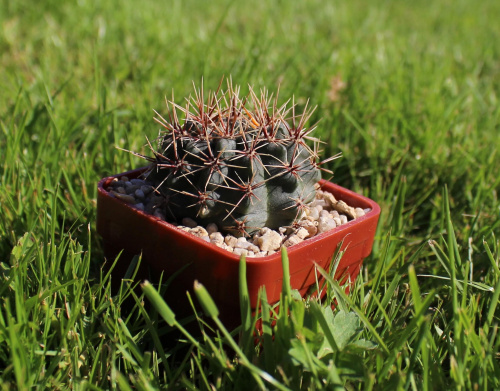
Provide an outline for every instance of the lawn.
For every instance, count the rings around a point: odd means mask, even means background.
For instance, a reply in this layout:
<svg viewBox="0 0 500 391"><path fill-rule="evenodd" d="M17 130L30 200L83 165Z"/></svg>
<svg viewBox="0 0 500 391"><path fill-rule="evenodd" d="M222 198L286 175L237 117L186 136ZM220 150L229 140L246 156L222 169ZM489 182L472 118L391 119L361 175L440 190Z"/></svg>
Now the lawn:
<svg viewBox="0 0 500 391"><path fill-rule="evenodd" d="M198 1L58 1L0 0L0 379L2 389L140 389L336 389L363 390L500 389L499 297L500 293L500 154L500 2L493 0L379 1ZM153 284L133 288L138 284L124 280L121 291L112 293L102 248L95 229L97 181L102 177L141 166L144 162L116 147L143 152L146 139L157 135L153 109L165 112L165 95L180 100L192 92L192 80L214 90L222 76L231 77L236 84L279 91L283 99L293 95L300 109L308 101L318 106L309 124L320 121L314 134L325 142L323 157L341 152L343 157L330 163L334 182L377 200L382 210L373 250L348 297L333 280L328 283L328 299L339 303L334 311L313 299L297 300L285 285L281 308L275 327L265 318L266 333L261 344L253 345L251 320L243 313L243 327L233 332L219 322L214 307L206 305L212 324L193 315L190 321L174 318ZM192 302L211 303L200 286Z"/></svg>

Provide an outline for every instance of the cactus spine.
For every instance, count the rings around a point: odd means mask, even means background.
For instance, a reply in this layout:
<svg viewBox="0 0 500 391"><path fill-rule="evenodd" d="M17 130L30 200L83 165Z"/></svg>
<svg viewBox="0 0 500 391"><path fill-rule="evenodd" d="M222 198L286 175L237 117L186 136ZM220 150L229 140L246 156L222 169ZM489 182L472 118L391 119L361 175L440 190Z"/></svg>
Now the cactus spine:
<svg viewBox="0 0 500 391"><path fill-rule="evenodd" d="M203 87L195 89L195 96L189 98L184 108L171 101L167 101L167 108L171 109L167 120L157 113L156 121L164 128L159 135L157 148L151 147L154 156L147 159L152 163L147 177L165 198L167 217L178 221L184 217L191 217L201 224L216 223L220 230L239 236L251 234L262 227L276 228L293 225L315 197L315 184L320 180L320 165L325 162L318 163L318 140L309 135L314 128L306 129L305 124L313 110L305 110L302 115L295 115L295 104L278 106L277 98L262 89L259 96L250 88L249 94L243 98L239 97L239 89L228 82L228 89L222 93L221 86L214 92L209 92L205 103ZM181 124L178 113L184 118ZM312 149L307 142L312 142Z"/></svg>

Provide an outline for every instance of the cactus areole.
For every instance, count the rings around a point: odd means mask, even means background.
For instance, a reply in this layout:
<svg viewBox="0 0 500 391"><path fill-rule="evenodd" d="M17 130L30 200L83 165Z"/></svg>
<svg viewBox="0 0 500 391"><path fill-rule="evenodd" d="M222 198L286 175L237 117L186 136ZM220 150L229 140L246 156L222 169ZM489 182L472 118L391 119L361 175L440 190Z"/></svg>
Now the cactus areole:
<svg viewBox="0 0 500 391"><path fill-rule="evenodd" d="M321 164L333 158L318 163L318 140L310 136L313 128L306 128L305 124L313 111L306 108L301 116L295 114L295 104L278 106L277 99L264 90L258 96L251 88L247 96L239 98L239 89L228 83L228 91L209 92L205 102L203 88L195 90L195 96L188 99L185 108L167 100L167 107L171 109L167 120L157 113L156 121L163 127L158 138L156 148L149 143L154 157L141 156L152 162L146 176L165 199L167 218L176 221L188 216L201 224L216 223L220 230L238 236L249 235L263 227L274 229L291 226L299 219L315 196L317 182L321 179Z"/></svg>

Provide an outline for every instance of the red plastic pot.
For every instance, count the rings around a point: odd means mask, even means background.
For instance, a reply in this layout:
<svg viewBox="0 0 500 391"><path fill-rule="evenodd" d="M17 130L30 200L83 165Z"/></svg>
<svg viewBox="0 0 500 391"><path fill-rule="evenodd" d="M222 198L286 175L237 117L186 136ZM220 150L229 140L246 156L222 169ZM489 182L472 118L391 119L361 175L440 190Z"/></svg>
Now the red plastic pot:
<svg viewBox="0 0 500 391"><path fill-rule="evenodd" d="M120 262L123 269L128 266L127 260L134 255L142 253L142 262L150 267L150 271L158 275L163 271L166 278L179 272L167 289L166 300L171 306L179 308L187 305L185 291L191 290L195 279L201 282L208 290L214 299L223 315L239 314L238 272L239 257L188 233L182 231L173 225L151 215L145 213L119 200L106 191L108 184L116 177L126 176L131 179L140 176L144 168L101 179L98 185L97 214L97 230L102 238L106 256L110 262L121 252ZM303 295L317 281L316 264L327 271L339 246L344 253L337 267L335 277L354 281L359 272L363 259L370 254L381 208L374 201L327 181L320 181L322 188L353 207L370 208L370 212L335 229L318 235L288 248L291 286ZM269 303L279 302L283 276L280 252L269 256L247 258L247 279L252 309L256 307L259 287L265 285Z"/></svg>

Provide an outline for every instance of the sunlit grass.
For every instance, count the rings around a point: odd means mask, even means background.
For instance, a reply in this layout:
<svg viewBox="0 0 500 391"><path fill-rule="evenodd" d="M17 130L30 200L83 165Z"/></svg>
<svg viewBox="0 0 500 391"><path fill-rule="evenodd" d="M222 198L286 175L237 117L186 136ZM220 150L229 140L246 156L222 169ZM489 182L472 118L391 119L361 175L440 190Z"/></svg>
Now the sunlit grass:
<svg viewBox="0 0 500 391"><path fill-rule="evenodd" d="M498 154L500 147L500 89L499 2L441 1L434 2L364 1L245 2L229 1L115 2L4 1L0 1L0 295L0 368L2 389L37 387L51 389L208 389L275 388L426 389L445 388L489 390L499 388L500 216ZM207 88L215 88L223 74L239 85L265 86L283 97L294 95L299 105L318 105L310 125L320 120L316 133L324 142L324 157L341 151L344 157L333 162L334 182L367 195L381 205L382 213L372 254L349 297L333 282L328 283L328 297L340 304L330 315L328 305L287 296L290 318L281 312L276 326L268 317L270 307L262 291L263 323L262 344L253 345L253 319L243 310L240 334L197 318L206 336L195 335L182 318L171 322L163 310L149 310L150 292L166 289L163 284L146 285L147 299L132 277L135 265L118 293L112 291L108 268L114 260L105 260L95 230L96 183L101 177L137 167L141 162L114 147L138 150L157 132L152 110L164 111L164 98L174 90L179 101L203 78ZM338 346L334 326L343 317L360 329L349 337L362 348Z"/></svg>

